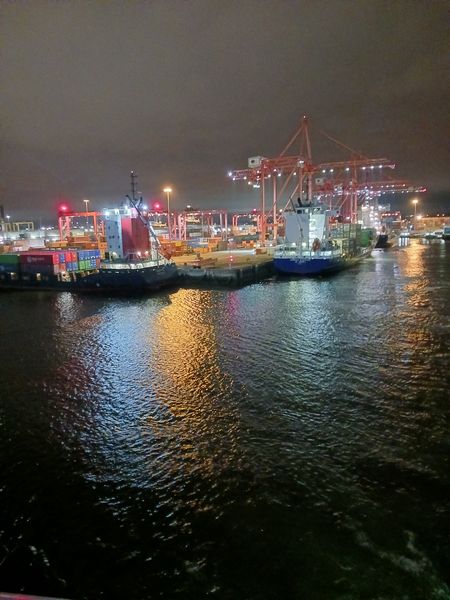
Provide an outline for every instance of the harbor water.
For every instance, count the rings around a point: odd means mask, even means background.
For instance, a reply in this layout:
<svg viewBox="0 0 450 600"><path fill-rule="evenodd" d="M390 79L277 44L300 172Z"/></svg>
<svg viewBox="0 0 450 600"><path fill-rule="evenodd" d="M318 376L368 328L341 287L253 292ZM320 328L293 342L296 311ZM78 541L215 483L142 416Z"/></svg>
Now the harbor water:
<svg viewBox="0 0 450 600"><path fill-rule="evenodd" d="M426 244L416 243L380 254L345 272L324 279L274 279L233 290L181 289L142 298L102 298L62 292L4 292L0 296L0 591L64 597L76 600L106 599L347 600L449 600L450 586L450 243L439 242Z"/></svg>

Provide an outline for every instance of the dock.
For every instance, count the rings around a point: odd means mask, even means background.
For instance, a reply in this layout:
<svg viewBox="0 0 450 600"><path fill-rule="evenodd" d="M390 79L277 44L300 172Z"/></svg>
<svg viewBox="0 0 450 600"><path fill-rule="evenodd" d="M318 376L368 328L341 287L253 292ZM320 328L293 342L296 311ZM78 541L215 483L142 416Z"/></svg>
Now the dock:
<svg viewBox="0 0 450 600"><path fill-rule="evenodd" d="M214 251L206 253L180 256L174 258L179 270L182 279L187 286L206 285L211 286L237 287L266 279L274 274L272 248L224 251Z"/></svg>

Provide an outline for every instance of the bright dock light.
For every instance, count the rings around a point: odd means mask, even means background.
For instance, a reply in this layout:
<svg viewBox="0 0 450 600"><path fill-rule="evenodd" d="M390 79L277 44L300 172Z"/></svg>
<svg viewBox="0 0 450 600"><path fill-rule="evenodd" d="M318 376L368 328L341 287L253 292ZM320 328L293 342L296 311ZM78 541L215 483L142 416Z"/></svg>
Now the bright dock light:
<svg viewBox="0 0 450 600"><path fill-rule="evenodd" d="M167 215L168 235L169 240L170 242L172 238L171 229L170 206L170 195L172 192L172 188L169 186L163 187L163 191L166 195L167 199L167 211L168 217Z"/></svg>

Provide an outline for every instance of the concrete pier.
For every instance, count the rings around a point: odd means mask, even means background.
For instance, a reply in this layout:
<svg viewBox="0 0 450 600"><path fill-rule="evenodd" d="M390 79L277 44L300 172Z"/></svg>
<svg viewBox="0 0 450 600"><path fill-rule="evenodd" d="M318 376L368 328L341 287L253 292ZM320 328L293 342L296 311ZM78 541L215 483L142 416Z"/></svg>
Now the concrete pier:
<svg viewBox="0 0 450 600"><path fill-rule="evenodd" d="M227 251L206 253L200 257L196 255L176 258L177 265L182 279L187 285L209 285L231 287L236 287L264 280L274 274L272 255L266 252L260 253L247 250L242 251L236 250L231 252Z"/></svg>

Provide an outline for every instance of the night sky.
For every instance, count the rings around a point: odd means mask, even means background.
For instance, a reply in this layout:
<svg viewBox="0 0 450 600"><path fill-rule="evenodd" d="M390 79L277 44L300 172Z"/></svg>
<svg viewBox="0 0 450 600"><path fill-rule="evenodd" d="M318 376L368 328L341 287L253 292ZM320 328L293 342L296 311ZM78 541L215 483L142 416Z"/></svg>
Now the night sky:
<svg viewBox="0 0 450 600"><path fill-rule="evenodd" d="M160 197L163 185L172 184L174 209L190 204L201 207L246 208L258 205L258 193L225 178L228 169L246 167L249 155L276 156L283 149L305 113L310 116L314 158L318 161L345 157L313 133L316 126L367 155L390 158L398 164L397 176L427 186L432 193L450 191L448 153L447 2L438 0L258 1L249 0L155 1L2 1L0 18L1 150L0 202L13 217L53 215L59 199L68 199L74 208L83 209L82 198L89 198L93 208L119 204L129 189L129 170L134 169L139 174L139 188L146 199Z"/></svg>

